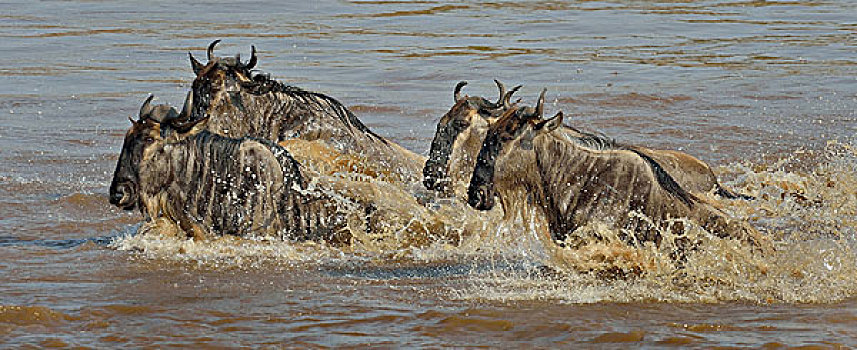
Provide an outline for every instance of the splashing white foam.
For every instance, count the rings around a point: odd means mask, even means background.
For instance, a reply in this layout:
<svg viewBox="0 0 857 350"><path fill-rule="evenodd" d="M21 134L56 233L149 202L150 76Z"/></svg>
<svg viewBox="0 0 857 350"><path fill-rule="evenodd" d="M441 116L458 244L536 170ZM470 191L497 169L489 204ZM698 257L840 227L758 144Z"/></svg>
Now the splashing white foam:
<svg viewBox="0 0 857 350"><path fill-rule="evenodd" d="M155 233L145 224L137 235L120 237L112 244L116 249L137 251L153 259L216 260L223 264L250 265L266 260L307 263L409 260L414 262L471 261L473 265L464 285L450 286L450 298L509 301L520 300L553 300L573 303L649 301L694 302L746 301L755 302L834 302L857 295L857 153L851 145L833 142L808 156L804 150L769 164L732 164L718 169L722 178L733 179L725 184L738 191L756 196L757 200L725 200L712 195L703 197L734 217L745 220L774 239L776 251L765 255L738 241L719 238L686 221L681 236L695 244L678 259L676 237L669 228L662 231L662 244L625 245L610 225L594 223L578 230L574 236L585 238L568 249L552 242L545 221L536 213L518 213L505 222L498 211L486 213L474 211L458 200L446 200L440 205L420 205L410 192L386 182L363 178L333 177L326 179L328 188L350 201L373 201L379 214L373 222L361 222L354 233L355 243L346 247L245 238L223 237L202 243L178 237L165 231Z"/></svg>

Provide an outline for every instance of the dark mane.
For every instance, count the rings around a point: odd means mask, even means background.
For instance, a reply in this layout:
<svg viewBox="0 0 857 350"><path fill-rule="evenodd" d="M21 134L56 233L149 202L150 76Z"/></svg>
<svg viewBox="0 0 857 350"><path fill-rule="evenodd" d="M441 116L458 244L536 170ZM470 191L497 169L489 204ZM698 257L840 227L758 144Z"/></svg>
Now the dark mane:
<svg viewBox="0 0 857 350"><path fill-rule="evenodd" d="M283 147L269 140L261 138L247 136L239 138L231 138L205 130L201 131L188 138L183 142L194 142L199 149L203 149L210 148L218 150L209 152L228 155L236 153L241 144L247 141L254 141L262 144L269 148L283 167L294 171L288 173L296 177L302 185L304 180L300 171L301 167L300 163L292 157L290 153ZM219 156L214 159L231 159L227 156Z"/></svg>
<svg viewBox="0 0 857 350"><path fill-rule="evenodd" d="M358 130L374 137L386 144L389 142L371 130L364 124L349 110L340 102L334 98L321 93L309 91L293 86L284 84L271 78L269 74L255 73L252 77L252 81L242 83L242 87L250 93L254 95L262 95L270 93L281 93L298 100L307 105L314 105L320 109L333 111L338 118L346 125L354 126Z"/></svg>
<svg viewBox="0 0 857 350"><path fill-rule="evenodd" d="M570 140L583 146L600 150L619 149L624 149L624 146L619 143L614 139L609 137L605 134L599 133L586 132L571 126L563 125L562 127L583 135L583 137L568 138Z"/></svg>
<svg viewBox="0 0 857 350"><path fill-rule="evenodd" d="M634 148L626 146L603 134L599 134L582 131L571 126L563 125L562 127L572 130L583 135L583 137L563 137L581 146L598 150L628 150L633 152L646 161L653 172L659 185L665 190L689 206L693 206L692 196L682 188L668 172L654 159Z"/></svg>
<svg viewBox="0 0 857 350"><path fill-rule="evenodd" d="M650 157L635 149L629 149L647 162L652 170L660 186L665 190L692 208L693 206L693 197L680 186L669 173L665 171L659 163Z"/></svg>

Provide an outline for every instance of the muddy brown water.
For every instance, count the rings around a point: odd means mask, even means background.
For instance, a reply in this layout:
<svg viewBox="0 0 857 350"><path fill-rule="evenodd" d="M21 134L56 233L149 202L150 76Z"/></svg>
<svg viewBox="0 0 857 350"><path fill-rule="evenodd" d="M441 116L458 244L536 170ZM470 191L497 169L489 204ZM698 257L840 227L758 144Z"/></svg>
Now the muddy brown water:
<svg viewBox="0 0 857 350"><path fill-rule="evenodd" d="M849 0L791 1L496 1L436 2L362 1L165 3L65 1L0 3L0 346L5 347L453 347L484 346L506 348L724 347L857 346L857 142L857 5ZM777 256L757 259L726 243L712 243L690 259L682 272L660 267L658 251L634 252L656 268L644 277L616 280L585 274L541 274L539 267L571 259L554 257L528 232L490 232L455 246L412 247L392 252L256 241L181 242L134 236L141 215L115 209L107 203L107 189L128 122L148 93L177 106L193 80L186 52L203 57L206 45L221 38L220 55L248 54L251 43L259 49L259 68L284 82L332 95L350 107L375 131L415 151L426 153L437 119L451 106L454 83L469 80L465 93L494 97L493 79L526 86L518 95L532 104L542 86L548 88L547 114L563 109L571 123L630 143L684 150L712 164L726 184L759 197L757 201L721 205L776 238Z"/></svg>

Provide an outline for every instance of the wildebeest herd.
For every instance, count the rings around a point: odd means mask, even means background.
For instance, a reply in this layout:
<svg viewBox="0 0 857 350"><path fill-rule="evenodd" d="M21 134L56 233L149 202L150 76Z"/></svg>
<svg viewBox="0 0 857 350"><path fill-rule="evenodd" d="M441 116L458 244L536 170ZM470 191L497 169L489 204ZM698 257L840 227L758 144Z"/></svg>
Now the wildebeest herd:
<svg viewBox="0 0 857 350"><path fill-rule="evenodd" d="M481 97L461 95L466 82L459 82L454 89L454 104L440 120L427 159L371 131L348 108L330 96L283 84L254 69L258 60L254 46L249 61L236 57L216 57L213 51L219 40L209 44L205 65L189 53L194 79L181 111L166 105L151 105L151 96L144 102L125 138L110 188L109 202L128 211L138 206L147 222L169 222L184 236L200 239L223 235L262 237L299 241L309 240L343 245L352 244L351 220L343 206L365 218L379 211L371 196L356 198L333 187L321 188L312 180L323 172L357 174L406 190L420 183L436 196L464 200L476 210L490 210L498 197L505 214L526 206L541 215L548 224L553 244L574 248L573 232L596 219L622 232L622 240L629 245L645 243L660 244L667 220L680 219L688 221L721 238L741 241L763 252L771 250L770 239L745 222L732 218L702 197L705 193L733 200L753 200L723 187L707 164L685 153L624 144L600 135L564 125L562 111L552 118L544 118L544 89L533 107L511 101L520 86L509 89L495 79L499 92L496 102ZM305 162L297 161L297 151Z"/></svg>

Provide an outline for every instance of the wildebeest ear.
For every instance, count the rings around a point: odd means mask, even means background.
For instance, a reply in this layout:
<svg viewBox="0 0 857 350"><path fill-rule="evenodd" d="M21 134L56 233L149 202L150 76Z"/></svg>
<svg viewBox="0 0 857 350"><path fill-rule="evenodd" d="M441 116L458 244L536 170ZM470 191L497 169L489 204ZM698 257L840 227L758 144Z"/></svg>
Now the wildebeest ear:
<svg viewBox="0 0 857 350"><path fill-rule="evenodd" d="M199 72L203 69L204 65L197 60L195 58L192 54L192 53L188 52L193 71L195 75L199 75Z"/></svg>
<svg viewBox="0 0 857 350"><path fill-rule="evenodd" d="M563 118L563 113L560 111L553 117L549 119L538 122L534 127L535 130L540 133L547 133L551 132L561 126Z"/></svg>

